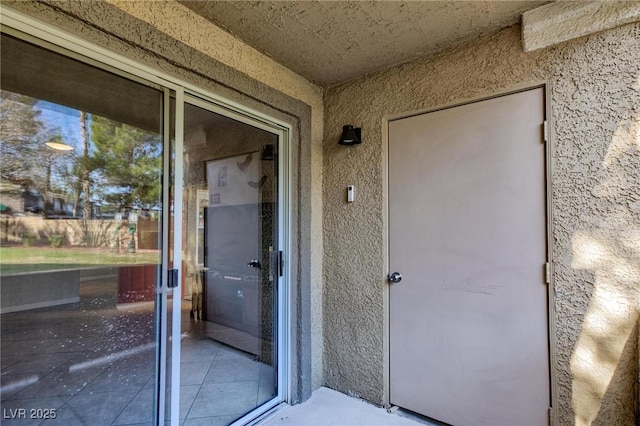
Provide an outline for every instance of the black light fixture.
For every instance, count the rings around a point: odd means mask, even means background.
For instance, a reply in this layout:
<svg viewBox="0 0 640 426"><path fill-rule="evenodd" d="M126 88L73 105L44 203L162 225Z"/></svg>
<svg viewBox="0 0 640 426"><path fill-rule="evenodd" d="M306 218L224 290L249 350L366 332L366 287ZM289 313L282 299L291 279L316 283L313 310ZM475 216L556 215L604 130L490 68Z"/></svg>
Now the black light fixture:
<svg viewBox="0 0 640 426"><path fill-rule="evenodd" d="M359 144L361 143L361 128L355 128L351 125L344 125L343 130L341 136L339 140L339 144L343 145L347 145L349 146Z"/></svg>
<svg viewBox="0 0 640 426"><path fill-rule="evenodd" d="M264 161L270 161L274 160L275 156L275 148L273 144L267 144L262 146L261 159Z"/></svg>

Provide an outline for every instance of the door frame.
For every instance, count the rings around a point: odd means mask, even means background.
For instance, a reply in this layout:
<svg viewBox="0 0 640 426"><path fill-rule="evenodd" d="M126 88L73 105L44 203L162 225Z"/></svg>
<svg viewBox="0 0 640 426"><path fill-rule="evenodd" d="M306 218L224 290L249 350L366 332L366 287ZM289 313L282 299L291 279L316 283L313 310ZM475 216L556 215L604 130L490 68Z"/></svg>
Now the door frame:
<svg viewBox="0 0 640 426"><path fill-rule="evenodd" d="M278 244L276 251L290 254L290 203L289 199L290 177L289 129L262 118L258 119L242 110L227 108L206 94L189 91L183 92L180 103L176 96L176 124L174 198L176 200L174 218L174 265L182 265L182 248L183 196L182 185L177 185L184 176L183 162L184 134L184 106L188 104L243 123L278 136L278 202ZM289 400L289 367L288 351L289 345L289 275L288 268L283 268L283 274L276 279L278 309L276 334L277 338L277 385L278 393L276 397L248 413L234 422L231 426L251 423L282 403ZM172 366L172 385L177 380L178 386L172 386L171 411L173 420L178 422L179 404L180 349L181 317L181 297L173 297Z"/></svg>
<svg viewBox="0 0 640 426"><path fill-rule="evenodd" d="M168 262L172 260L175 266L181 264L182 236L182 187L173 183L182 180L183 172L182 157L184 122L184 104L185 96L197 97L215 106L227 116L245 121L254 126L266 126L278 132L280 193L278 197L279 211L279 242L283 255L283 275L280 279L278 301L280 305L278 332L279 367L278 372L278 396L274 399L236 421L233 426L252 422L277 406L292 399L291 365L295 357L292 348L294 339L292 327L293 322L291 305L295 302L291 284L293 258L298 258L292 251L292 210L293 164L290 139L294 130L292 124L152 67L85 40L77 36L3 5L0 11L0 23L2 32L87 64L103 69L131 80L165 90L165 101L170 93L175 93L175 136L172 148L168 132L171 125L165 121L169 114L167 108L159 112L165 117L163 196L163 212L168 213L173 206L173 220L167 213L163 215L162 273L159 278L156 291L165 301L170 293L180 295L182 288L179 269L177 288L167 289ZM161 326L160 335L157 335L159 356L167 353L166 337L171 336L171 407L171 419L164 418L167 404L163 392L158 395L157 416L154 422L160 420L163 425L169 419L174 426L179 424L180 354L180 297L174 297L171 330ZM175 165L173 182L170 177L168 160L173 153ZM174 227L173 247L168 246L169 227L172 222ZM169 198L168 183L175 184L174 205ZM156 370L166 372L166 359L162 359ZM157 379L156 385L169 379L166 375ZM165 323L169 316L165 313L160 320ZM169 249L173 250L173 259L169 259Z"/></svg>
<svg viewBox="0 0 640 426"><path fill-rule="evenodd" d="M552 196L553 156L555 149L555 141L553 119L551 112L551 81L542 80L496 91L490 94L466 99L459 102L452 102L438 105L432 108L411 111L399 114L388 115L382 119L382 155L383 165L382 170L383 190L383 269L385 276L381 277L384 285L383 298L384 323L383 350L384 357L383 362L383 404L387 409L391 409L390 396L390 385L391 381L390 372L390 290L391 286L386 279L386 273L390 273L389 218L389 122L488 100L543 87L544 93L544 119L546 123L546 128L542 129L545 146L545 160L546 228L547 249L546 256L549 267L547 271L547 304L548 308L547 319L548 324L550 401L549 414L549 424L553 426L557 424L555 410L558 405L557 387L558 383L557 367L557 354L555 314L555 298L553 246L553 200Z"/></svg>

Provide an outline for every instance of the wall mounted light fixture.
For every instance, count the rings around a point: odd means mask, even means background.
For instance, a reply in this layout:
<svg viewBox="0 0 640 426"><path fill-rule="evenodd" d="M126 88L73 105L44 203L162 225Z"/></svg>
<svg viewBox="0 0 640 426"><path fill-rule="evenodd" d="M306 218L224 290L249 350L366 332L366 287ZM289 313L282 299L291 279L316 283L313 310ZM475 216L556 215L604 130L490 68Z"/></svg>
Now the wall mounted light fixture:
<svg viewBox="0 0 640 426"><path fill-rule="evenodd" d="M274 144L267 144L262 146L261 159L264 161L270 161L274 160L275 156L275 148Z"/></svg>
<svg viewBox="0 0 640 426"><path fill-rule="evenodd" d="M343 130L341 136L339 140L339 144L343 145L347 145L349 146L359 144L361 143L361 128L355 128L351 125L344 125Z"/></svg>

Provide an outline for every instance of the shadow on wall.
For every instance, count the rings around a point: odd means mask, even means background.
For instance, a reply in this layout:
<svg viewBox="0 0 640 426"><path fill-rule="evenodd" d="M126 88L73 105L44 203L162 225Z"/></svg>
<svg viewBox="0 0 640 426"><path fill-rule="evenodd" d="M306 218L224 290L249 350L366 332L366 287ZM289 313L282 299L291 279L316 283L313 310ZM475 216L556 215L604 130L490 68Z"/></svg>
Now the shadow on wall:
<svg viewBox="0 0 640 426"><path fill-rule="evenodd" d="M572 397L576 426L589 425L593 422L606 424L606 419L600 417L607 414L599 413L601 407L623 404L619 408L633 410L633 395L629 395L624 401L609 401L607 391L614 382L619 389L634 390L638 365L638 323L640 307L640 179L638 172L640 161L640 112L633 119L620 122L615 132L597 177L597 183L591 191L592 196L603 202L597 214L587 219L592 229L575 233L572 239L572 268L590 271L595 279L593 293L582 326L582 330L571 359L571 371L573 376ZM640 78L633 89L640 90Z"/></svg>

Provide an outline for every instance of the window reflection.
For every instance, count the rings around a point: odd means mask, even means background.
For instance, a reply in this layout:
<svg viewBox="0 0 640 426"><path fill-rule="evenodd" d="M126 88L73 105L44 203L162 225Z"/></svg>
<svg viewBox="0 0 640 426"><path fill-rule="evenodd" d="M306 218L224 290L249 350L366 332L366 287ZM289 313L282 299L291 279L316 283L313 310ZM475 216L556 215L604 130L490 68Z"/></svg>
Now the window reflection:
<svg viewBox="0 0 640 426"><path fill-rule="evenodd" d="M278 395L277 373L278 365L277 349L278 221L278 168L276 135L188 103L185 107L184 168L183 192L184 208L183 230L184 290L182 302L181 387L180 414L188 421L200 421L223 425L230 424Z"/></svg>
<svg viewBox="0 0 640 426"><path fill-rule="evenodd" d="M131 424L152 422L154 414L155 373L155 284L160 261L163 136L161 131L163 92L16 39L3 34L0 103L0 231L1 395L3 412L21 408L51 409L60 424Z"/></svg>

